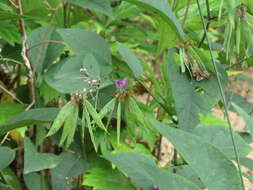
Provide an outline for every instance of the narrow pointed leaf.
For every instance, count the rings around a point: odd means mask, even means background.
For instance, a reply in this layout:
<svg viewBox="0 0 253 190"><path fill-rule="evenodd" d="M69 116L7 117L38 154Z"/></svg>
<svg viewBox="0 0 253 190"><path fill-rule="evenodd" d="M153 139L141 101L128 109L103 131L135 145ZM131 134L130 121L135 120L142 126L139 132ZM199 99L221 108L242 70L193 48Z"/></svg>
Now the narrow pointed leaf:
<svg viewBox="0 0 253 190"><path fill-rule="evenodd" d="M48 136L50 136L56 133L61 127L66 119L67 116L69 115L73 108L73 104L71 101L64 105L64 106L59 112L52 125L47 135Z"/></svg>

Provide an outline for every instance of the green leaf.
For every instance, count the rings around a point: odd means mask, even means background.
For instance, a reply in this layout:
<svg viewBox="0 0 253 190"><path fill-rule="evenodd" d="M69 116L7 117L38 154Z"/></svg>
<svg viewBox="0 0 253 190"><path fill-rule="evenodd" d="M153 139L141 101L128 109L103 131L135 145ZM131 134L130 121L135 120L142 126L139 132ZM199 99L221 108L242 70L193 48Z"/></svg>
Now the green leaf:
<svg viewBox="0 0 253 190"><path fill-rule="evenodd" d="M170 24L169 24L159 17L156 18L157 22L157 28L159 32L159 37L158 52L162 52L167 48L175 47L178 44L175 44L179 41L178 36L174 31Z"/></svg>
<svg viewBox="0 0 253 190"><path fill-rule="evenodd" d="M2 123L9 119L13 116L23 111L24 111L24 106L20 104L14 103L0 103L0 123Z"/></svg>
<svg viewBox="0 0 253 190"><path fill-rule="evenodd" d="M95 109L89 101L85 100L84 103L87 109L87 110L94 120L98 126L99 127L103 130L107 132L107 130L102 121L99 115L96 111Z"/></svg>
<svg viewBox="0 0 253 190"><path fill-rule="evenodd" d="M252 137L253 135L253 120L252 116L251 116L239 106L234 103L232 103L232 105L236 112L242 116L246 124L245 128L250 131Z"/></svg>
<svg viewBox="0 0 253 190"><path fill-rule="evenodd" d="M72 103L71 101L64 105L64 106L59 112L54 121L47 135L48 136L50 136L56 133L61 127L65 121L68 115L72 112L73 108L74 107L73 102Z"/></svg>
<svg viewBox="0 0 253 190"><path fill-rule="evenodd" d="M169 190L167 189L176 190L182 189L187 190L201 190L197 186L184 178L180 176L173 174L162 169L157 167L154 160L147 156L136 152L125 152L121 153L118 153L106 155L105 158L109 160L118 167L129 176L132 180L134 182L141 188L146 190L153 189L154 186L158 186L162 190Z"/></svg>
<svg viewBox="0 0 253 190"><path fill-rule="evenodd" d="M84 104L83 108L82 123L83 126L81 127L86 127L87 125L88 129L92 143L95 150L97 153L97 145L93 132L93 128L91 124L90 117L89 113L86 106Z"/></svg>
<svg viewBox="0 0 253 190"><path fill-rule="evenodd" d="M65 146L65 148L68 148L72 142L74 137L75 132L77 124L78 116L78 105L74 105L74 106L71 110L71 112L67 115L62 134L59 145L62 146L64 142L65 141L66 141Z"/></svg>
<svg viewBox="0 0 253 190"><path fill-rule="evenodd" d="M207 142L211 144L224 153L227 157L231 159L235 159L234 149L231 140L231 138L228 126L220 125L203 125L199 124L192 132L192 133L202 138ZM239 157L243 157L247 155L247 154L251 152L251 148L237 133L233 132L234 134L234 139L237 145L237 146Z"/></svg>
<svg viewBox="0 0 253 190"><path fill-rule="evenodd" d="M138 59L135 55L135 54L132 53L128 47L118 42L117 41L117 46L120 53L123 59L128 65L132 71L135 77L137 77L143 73L143 69L142 65Z"/></svg>
<svg viewBox="0 0 253 190"><path fill-rule="evenodd" d="M32 109L27 111L21 112L22 113L16 115L4 123L0 124L0 135L2 135L6 133L11 130L22 127L34 124L43 123L47 123L53 121L57 115L57 114L59 110L58 108L39 108L37 109Z"/></svg>
<svg viewBox="0 0 253 190"><path fill-rule="evenodd" d="M63 52L64 46L62 43L62 40L60 36L56 31L56 29L52 27L43 27L33 30L32 32L28 37L28 44L30 49L29 50L28 55L29 59L35 70L39 75L43 73L44 69L48 68L61 54Z"/></svg>
<svg viewBox="0 0 253 190"><path fill-rule="evenodd" d="M173 97L175 101L175 105L178 116L179 125L181 129L191 131L199 122L199 114L201 113L205 115L209 113L212 107L217 103L220 98L220 94L218 85L216 77L212 77L208 79L205 79L201 81L190 81L189 77L188 77L187 73L180 73L180 69L179 65L177 65L173 59L173 52L171 51L168 55L169 62L168 66L169 70L169 77L171 85ZM222 82L223 86L227 85L226 75L223 70L219 69L221 70ZM196 92L196 88L201 88L203 92L202 93Z"/></svg>
<svg viewBox="0 0 253 190"><path fill-rule="evenodd" d="M219 190L223 189L236 190L242 190L242 188L239 174L232 162L218 149L209 143L204 139L190 133L178 129L172 128L167 125L153 119L149 122L163 135L168 138L178 151L183 157L189 165L190 167L194 169L202 181L206 186L210 190Z"/></svg>
<svg viewBox="0 0 253 190"><path fill-rule="evenodd" d="M116 169L109 168L103 167L99 167L101 168L92 168L87 175L84 176L84 181L83 185L85 185L93 187L96 189L109 190L135 190L135 189L128 179L121 173Z"/></svg>
<svg viewBox="0 0 253 190"><path fill-rule="evenodd" d="M3 179L6 183L8 186L8 190L22 190L22 187L19 181L19 180L13 171L9 168L6 168L0 171L0 175L1 175Z"/></svg>
<svg viewBox="0 0 253 190"><path fill-rule="evenodd" d="M53 88L51 88L43 79L43 81L39 88L39 93L41 97L42 97L46 104L47 103L51 101L56 100L58 98L63 98L64 96L65 95L57 91Z"/></svg>
<svg viewBox="0 0 253 190"><path fill-rule="evenodd" d="M6 41L13 46L16 44L14 43L19 43L21 39L20 34L17 27L12 23L8 21L1 21L0 24L0 35L2 39ZM1 11L0 13L0 18L1 16Z"/></svg>
<svg viewBox="0 0 253 190"><path fill-rule="evenodd" d="M86 0L67 0L68 2L73 4L76 5L96 11L98 11L105 14L106 15L110 17L112 17L112 10L110 4L110 0L92 0L94 1Z"/></svg>
<svg viewBox="0 0 253 190"><path fill-rule="evenodd" d="M72 180L71 178L79 175L85 173L89 166L87 162L84 160L83 160L78 156L72 153L67 152L63 152L60 156L60 163L56 168L52 169L52 190L70 190L70 184Z"/></svg>
<svg viewBox="0 0 253 190"><path fill-rule="evenodd" d="M253 160L249 158L243 157L245 158L240 158L240 163L244 166L251 170L252 172L253 168Z"/></svg>
<svg viewBox="0 0 253 190"><path fill-rule="evenodd" d="M106 114L110 113L114 110L116 99L114 98L112 99L100 110L99 115L101 119L105 117L106 115Z"/></svg>
<svg viewBox="0 0 253 190"><path fill-rule="evenodd" d="M60 35L65 43L67 43L76 53L81 54L85 54L89 53L93 55L98 61L99 64L111 64L111 54L108 45L104 39L95 33L87 30L80 29L74 28L76 29L58 29L57 31Z"/></svg>
<svg viewBox="0 0 253 190"><path fill-rule="evenodd" d="M229 92L228 95L227 100L229 101L227 102L232 102L237 105L241 105L239 106L248 113L252 112L253 110L253 104L252 104L245 99L245 98L238 94L233 92ZM235 111L236 110L232 107L234 106L230 106L229 108L231 111Z"/></svg>
<svg viewBox="0 0 253 190"><path fill-rule="evenodd" d="M36 150L34 146L29 138L25 137L24 140L24 145L25 149L24 154L24 174L27 174L32 172L39 171L50 168L55 168L59 163L59 157L53 154L49 153L40 153L36 152Z"/></svg>
<svg viewBox="0 0 253 190"><path fill-rule="evenodd" d="M89 90L90 86L87 80L100 80L103 82L108 75L111 71L111 66L107 64L100 63L92 54L88 53L85 55L81 55L68 58L50 68L50 69L45 75L45 79L48 84L49 85L54 88L58 91L64 93L83 93L85 88L85 92ZM87 78L84 73L80 72L81 68L85 68L89 74ZM98 77L98 69L101 71Z"/></svg>
<svg viewBox="0 0 253 190"><path fill-rule="evenodd" d="M49 190L48 186L39 174L35 173L30 173L26 175L24 175L24 180L26 185L29 190Z"/></svg>
<svg viewBox="0 0 253 190"><path fill-rule="evenodd" d="M177 18L173 12L167 0L155 0L157 1L151 0L125 0L131 3L133 3L139 6L143 7L147 10L151 11L159 16L173 28L173 31L176 32L179 37L179 38L183 39L185 34L181 25Z"/></svg>
<svg viewBox="0 0 253 190"><path fill-rule="evenodd" d="M5 168L14 160L15 156L15 151L7 147L0 146L0 153L1 157L0 162L0 170L4 169Z"/></svg>
<svg viewBox="0 0 253 190"><path fill-rule="evenodd" d="M205 186L204 185L199 178L196 173L192 168L187 165L180 165L178 166L170 167L169 170L171 172L175 172L176 174L186 178L187 179L195 184L199 186L199 188L204 189L205 189Z"/></svg>

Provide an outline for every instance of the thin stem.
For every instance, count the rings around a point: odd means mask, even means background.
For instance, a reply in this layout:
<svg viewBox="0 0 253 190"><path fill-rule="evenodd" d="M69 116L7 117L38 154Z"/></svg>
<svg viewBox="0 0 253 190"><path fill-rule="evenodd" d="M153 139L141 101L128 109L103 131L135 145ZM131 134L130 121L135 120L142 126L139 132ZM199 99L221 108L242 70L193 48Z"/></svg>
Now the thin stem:
<svg viewBox="0 0 253 190"><path fill-rule="evenodd" d="M187 6L185 11L184 16L182 23L182 26L184 26L187 19L188 14L191 2L191 0L188 0L187 2Z"/></svg>
<svg viewBox="0 0 253 190"><path fill-rule="evenodd" d="M24 105L26 104L24 103L19 99L11 92L1 85L0 84L0 89L1 89L11 96L11 97L21 104Z"/></svg>
<svg viewBox="0 0 253 190"><path fill-rule="evenodd" d="M3 144L6 140L8 137L9 133L8 131L0 143L0 145L4 145Z"/></svg>
<svg viewBox="0 0 253 190"><path fill-rule="evenodd" d="M243 190L245 189L243 180L241 170L240 159L239 159L237 147L235 143L233 131L230 119L228 112L228 107L224 91L222 86L220 77L217 66L214 59L210 43L208 36L207 31L206 25L204 20L200 6L199 0L197 0L197 2L198 8L202 23L204 31L206 35L206 39L207 41L210 54L212 63L215 71L219 88L222 99L224 106L225 112L225 116L227 120L229 126L229 130L233 146L234 152L235 155L241 181L242 188Z"/></svg>
<svg viewBox="0 0 253 190"><path fill-rule="evenodd" d="M230 69L234 67L235 66L239 65L243 62L249 60L247 59L253 58L253 56L250 56L245 58L241 60L240 60L236 63L232 65L230 65L227 67L226 68L226 69Z"/></svg>
<svg viewBox="0 0 253 190"><path fill-rule="evenodd" d="M0 58L0 61L8 62L12 62L19 65L22 65L22 63L14 59L8 58Z"/></svg>
<svg viewBox="0 0 253 190"><path fill-rule="evenodd" d="M145 89L152 97L167 113L167 114L171 116L171 119L173 123L178 124L178 121L173 118L171 113L170 109L167 108L167 106L160 102L156 97L150 90L141 80L137 79L136 79Z"/></svg>
<svg viewBox="0 0 253 190"><path fill-rule="evenodd" d="M32 67L32 66L29 60L27 51L28 49L27 34L26 32L24 19L21 18L20 21L20 30L23 37L22 48L21 55L24 61L24 63L27 69L28 73L28 79L29 87L31 102L27 109L29 108L30 109L35 103L35 96L36 98L35 91L34 77L34 73ZM23 13L23 12L21 0L18 0L18 3L19 13L22 17Z"/></svg>
<svg viewBox="0 0 253 190"><path fill-rule="evenodd" d="M206 4L207 13L207 17L208 23L206 25L206 30L207 32L210 25L211 16L210 9L209 0L205 0ZM205 32L198 46L198 47L202 47L201 46L203 43L206 37L206 33Z"/></svg>

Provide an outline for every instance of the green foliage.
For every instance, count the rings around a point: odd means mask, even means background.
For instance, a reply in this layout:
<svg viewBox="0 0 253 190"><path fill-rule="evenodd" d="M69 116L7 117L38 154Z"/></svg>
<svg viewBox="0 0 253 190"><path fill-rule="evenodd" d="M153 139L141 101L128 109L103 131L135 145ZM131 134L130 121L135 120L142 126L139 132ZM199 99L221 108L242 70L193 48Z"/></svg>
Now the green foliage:
<svg viewBox="0 0 253 190"><path fill-rule="evenodd" d="M236 171L236 169L231 161L217 148L211 144L209 144L205 139L196 136L188 132L182 131L184 130L174 129L163 124L155 120L151 120L152 125L161 133L169 139L183 156L187 162L196 172L208 189L212 190L225 189L233 189L237 190L241 189L240 179L239 175Z"/></svg>
<svg viewBox="0 0 253 190"><path fill-rule="evenodd" d="M0 170L4 169L5 168L14 160L15 156L15 151L7 147L4 147L0 146L0 153L2 156L0 162Z"/></svg>
<svg viewBox="0 0 253 190"><path fill-rule="evenodd" d="M27 174L32 172L39 171L50 168L55 168L59 163L59 158L55 155L47 153L38 153L29 138L25 138L24 141L24 150L25 148L24 157L24 174Z"/></svg>
<svg viewBox="0 0 253 190"><path fill-rule="evenodd" d="M134 152L125 152L123 153L119 153L107 155L106 154L105 158L111 161L121 169L140 187L144 189L151 189L155 186L159 187L161 190L165 190L169 187L174 190L178 189L178 188L182 189L191 190L200 190L197 186L185 179L179 176L164 170L157 167L153 159L147 156Z"/></svg>
<svg viewBox="0 0 253 190"><path fill-rule="evenodd" d="M208 0L204 1L172 0L23 0L15 1L4 0L0 1L0 189L7 190L75 190L166 190L170 189L179 190L244 190L242 175L252 181L252 176L241 171L239 163L253 171L252 160L246 156L251 152L252 134L252 119L253 105L240 94L233 92L234 81L239 79L252 85L252 79L243 75L243 71L253 66L253 2L248 0L234 0L228 1ZM241 132L231 127L226 118L221 119L212 115L213 108L237 113L244 118L245 125ZM172 152L171 159L167 162L163 161L164 137L175 146L166 151Z"/></svg>

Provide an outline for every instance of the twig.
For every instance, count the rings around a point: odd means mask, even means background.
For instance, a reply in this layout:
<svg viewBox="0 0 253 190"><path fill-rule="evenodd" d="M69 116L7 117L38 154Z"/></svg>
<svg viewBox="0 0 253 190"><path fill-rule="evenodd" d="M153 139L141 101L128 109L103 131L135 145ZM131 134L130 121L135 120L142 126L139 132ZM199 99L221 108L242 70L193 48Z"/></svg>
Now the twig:
<svg viewBox="0 0 253 190"><path fill-rule="evenodd" d="M6 140L8 137L9 133L8 131L0 143L0 145L4 145L3 144Z"/></svg>
<svg viewBox="0 0 253 190"><path fill-rule="evenodd" d="M17 9L18 9L18 6L11 0L9 0L10 3Z"/></svg>
<svg viewBox="0 0 253 190"><path fill-rule="evenodd" d="M25 103L24 103L19 99L11 92L1 85L0 84L0 89L1 89L11 96L11 97L20 103L20 104L25 105Z"/></svg>
<svg viewBox="0 0 253 190"><path fill-rule="evenodd" d="M22 63L14 59L8 58L0 58L0 61L11 62L15 63L19 65L22 65Z"/></svg>
<svg viewBox="0 0 253 190"><path fill-rule="evenodd" d="M24 19L21 18L20 21L20 28L22 36L23 36L22 47L21 55L24 61L24 63L26 67L28 72L28 76L29 86L31 102L28 107L30 109L35 103L35 95L34 78L34 73L30 62L27 55L28 45L27 38L27 34L26 32ZM18 5L19 13L22 17L23 13L21 0L18 0Z"/></svg>

